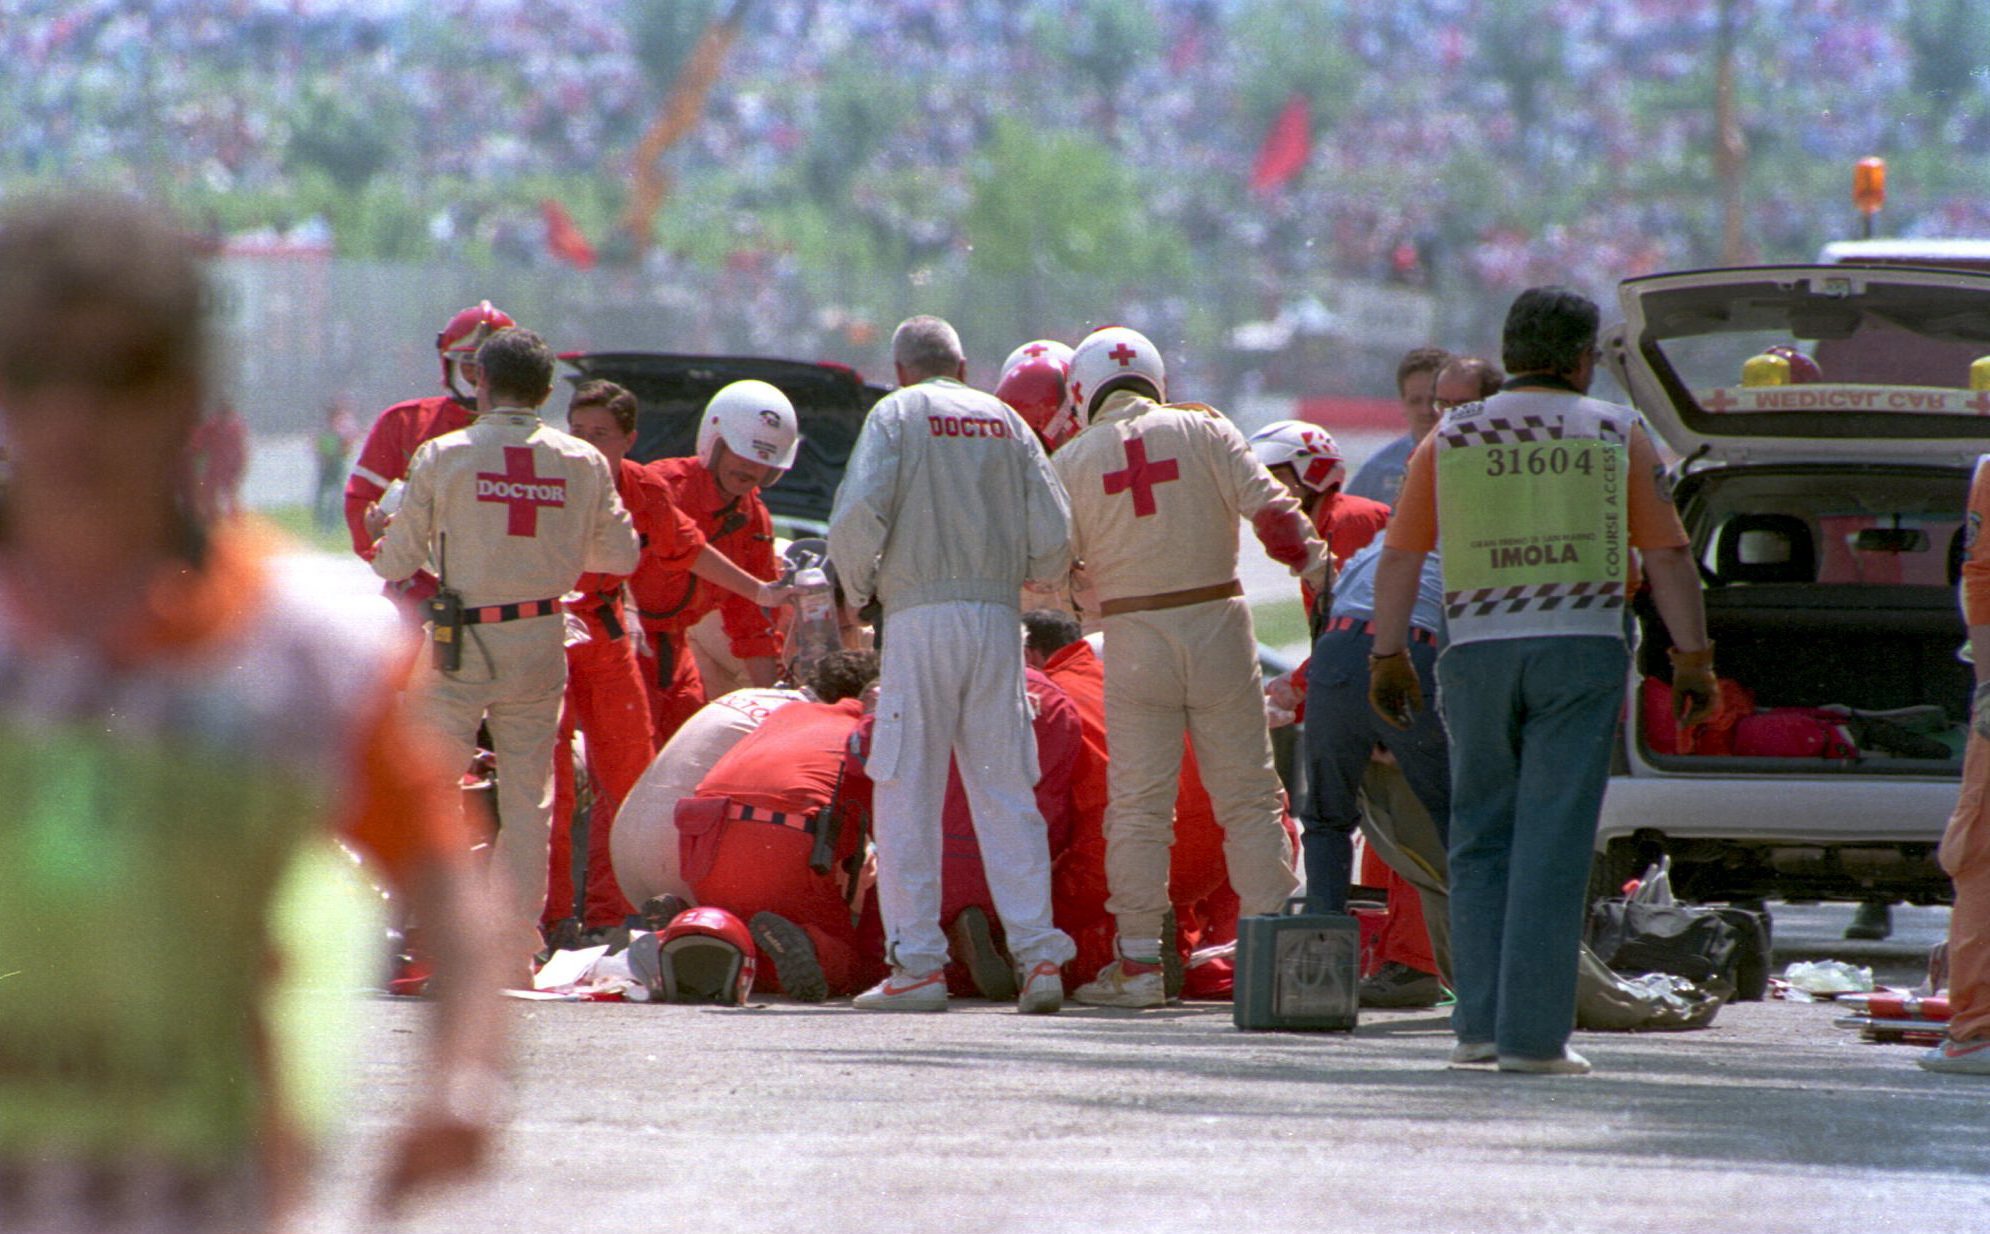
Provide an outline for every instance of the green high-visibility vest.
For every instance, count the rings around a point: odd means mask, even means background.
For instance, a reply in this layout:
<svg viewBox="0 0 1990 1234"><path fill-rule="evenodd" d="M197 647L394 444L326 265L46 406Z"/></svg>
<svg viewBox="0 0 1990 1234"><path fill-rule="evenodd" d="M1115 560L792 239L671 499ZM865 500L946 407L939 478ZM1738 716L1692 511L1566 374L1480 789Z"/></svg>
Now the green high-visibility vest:
<svg viewBox="0 0 1990 1234"><path fill-rule="evenodd" d="M1452 643L1545 635L1597 635L1622 637L1628 546L1627 508L1628 442L1633 413L1611 404L1563 393L1509 391L1454 411L1434 430L1439 544L1442 551L1448 636Z"/></svg>

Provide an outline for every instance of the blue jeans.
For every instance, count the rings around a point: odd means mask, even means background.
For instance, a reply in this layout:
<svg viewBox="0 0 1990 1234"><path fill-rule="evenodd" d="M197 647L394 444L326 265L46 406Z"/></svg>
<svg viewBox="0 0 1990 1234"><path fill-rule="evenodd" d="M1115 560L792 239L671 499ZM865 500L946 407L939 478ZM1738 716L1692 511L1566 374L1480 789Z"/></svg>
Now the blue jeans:
<svg viewBox="0 0 1990 1234"><path fill-rule="evenodd" d="M1381 742L1395 757L1411 789L1442 832L1450 811L1451 783L1444 731L1435 706L1435 649L1415 640L1408 647L1428 704L1415 718L1410 730L1399 730L1381 720L1368 701L1370 634L1350 629L1324 632L1315 645L1308 671L1304 741L1308 791L1300 812L1309 911L1345 911L1352 871L1352 836L1361 819L1358 793L1375 745Z"/></svg>
<svg viewBox="0 0 1990 1234"><path fill-rule="evenodd" d="M1574 1026L1577 959L1595 831L1625 689L1629 650L1618 638L1557 636L1466 643L1448 648L1438 662L1443 717L1450 736L1453 795L1448 853L1456 992L1453 1031L1461 1043L1495 1043L1499 1054L1533 1058L1559 1057Z"/></svg>

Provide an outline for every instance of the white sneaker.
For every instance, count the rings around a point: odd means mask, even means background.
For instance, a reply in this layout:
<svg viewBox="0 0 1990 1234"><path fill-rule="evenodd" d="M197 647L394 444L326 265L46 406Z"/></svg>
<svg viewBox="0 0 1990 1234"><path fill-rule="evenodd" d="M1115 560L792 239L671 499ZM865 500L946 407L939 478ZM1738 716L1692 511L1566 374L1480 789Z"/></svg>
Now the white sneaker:
<svg viewBox="0 0 1990 1234"><path fill-rule="evenodd" d="M1164 1006L1167 1000L1162 966L1158 963L1141 963L1128 960L1122 957L1102 968L1095 980L1079 987L1072 996L1077 1003L1098 1006L1141 1008Z"/></svg>
<svg viewBox="0 0 1990 1234"><path fill-rule="evenodd" d="M1498 1069L1503 1072L1548 1075L1580 1075L1589 1073L1592 1069L1590 1064L1584 1057L1565 1045L1560 1055L1552 1058L1535 1058L1502 1054L1497 1056Z"/></svg>
<svg viewBox="0 0 1990 1234"><path fill-rule="evenodd" d="M1953 1073L1990 1075L1990 1038L1977 1038L1964 1041L1946 1040L1929 1050L1917 1059L1918 1066L1931 1071Z"/></svg>
<svg viewBox="0 0 1990 1234"><path fill-rule="evenodd" d="M895 967L886 979L855 997L854 1006L861 1010L895 1012L941 1012L947 1010L948 998L944 967L923 976L914 976Z"/></svg>
<svg viewBox="0 0 1990 1234"><path fill-rule="evenodd" d="M1020 993L1018 999L1018 1012L1025 1014L1054 1014L1062 1008L1064 996L1061 966L1049 961L1039 961L1025 973L1019 973Z"/></svg>
<svg viewBox="0 0 1990 1234"><path fill-rule="evenodd" d="M1459 1068L1495 1065L1498 1061L1497 1048L1492 1042L1459 1042L1450 1053L1447 1066L1451 1068Z"/></svg>

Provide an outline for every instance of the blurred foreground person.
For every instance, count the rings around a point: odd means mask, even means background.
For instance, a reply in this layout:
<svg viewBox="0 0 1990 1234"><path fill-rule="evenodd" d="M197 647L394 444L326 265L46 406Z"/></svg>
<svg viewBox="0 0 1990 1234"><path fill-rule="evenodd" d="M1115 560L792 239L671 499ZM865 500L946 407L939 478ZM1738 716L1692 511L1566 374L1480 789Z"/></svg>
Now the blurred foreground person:
<svg viewBox="0 0 1990 1234"><path fill-rule="evenodd" d="M344 596L320 594L237 521L209 530L191 516L184 458L205 398L202 281L187 245L148 209L84 197L13 208L0 222L0 410L15 465L0 527L0 902L0 1229L243 1231L279 1227L298 1199L309 1155L310 1054L272 1012L288 983L276 941L301 870L338 858L330 838L349 839L405 896L443 973L424 1100L392 1154L383 1200L474 1169L484 1154L500 1052L489 955L472 942L487 926L460 817L441 772L391 703L410 652L405 629L382 605L369 622ZM108 936L78 923L132 922Z"/></svg>

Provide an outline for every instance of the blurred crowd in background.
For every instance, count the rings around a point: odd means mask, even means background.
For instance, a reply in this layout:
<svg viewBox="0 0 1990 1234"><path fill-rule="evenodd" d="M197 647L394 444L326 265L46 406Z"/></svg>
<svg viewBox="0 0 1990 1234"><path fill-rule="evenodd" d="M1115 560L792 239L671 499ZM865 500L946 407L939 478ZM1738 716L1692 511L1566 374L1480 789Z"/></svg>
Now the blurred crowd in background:
<svg viewBox="0 0 1990 1234"><path fill-rule="evenodd" d="M1886 234L1990 235L1990 167L1949 155L1990 142L1990 35L1965 0L1410 0L1383 5L1239 0L448 0L5 0L0 36L0 193L79 179L126 185L171 200L229 251L311 252L374 261L620 270L603 292L678 309L680 346L849 353L922 291L993 279L1048 285L1047 296L963 333L1073 333L1110 310L1191 351L1220 345L1243 322L1331 318L1318 289L1340 279L1425 290L1451 305L1504 304L1521 286L1563 280L1609 303L1619 278L1671 267L1813 256L1821 243L1858 233L1848 194L1852 161L1876 153L1893 162ZM735 9L740 22L696 125L662 157L670 181L649 249L618 233L636 143L664 106L702 32ZM1724 28L1731 36L1744 250L1724 254L1716 86ZM1469 307L1441 315L1459 336L1484 329Z"/></svg>

